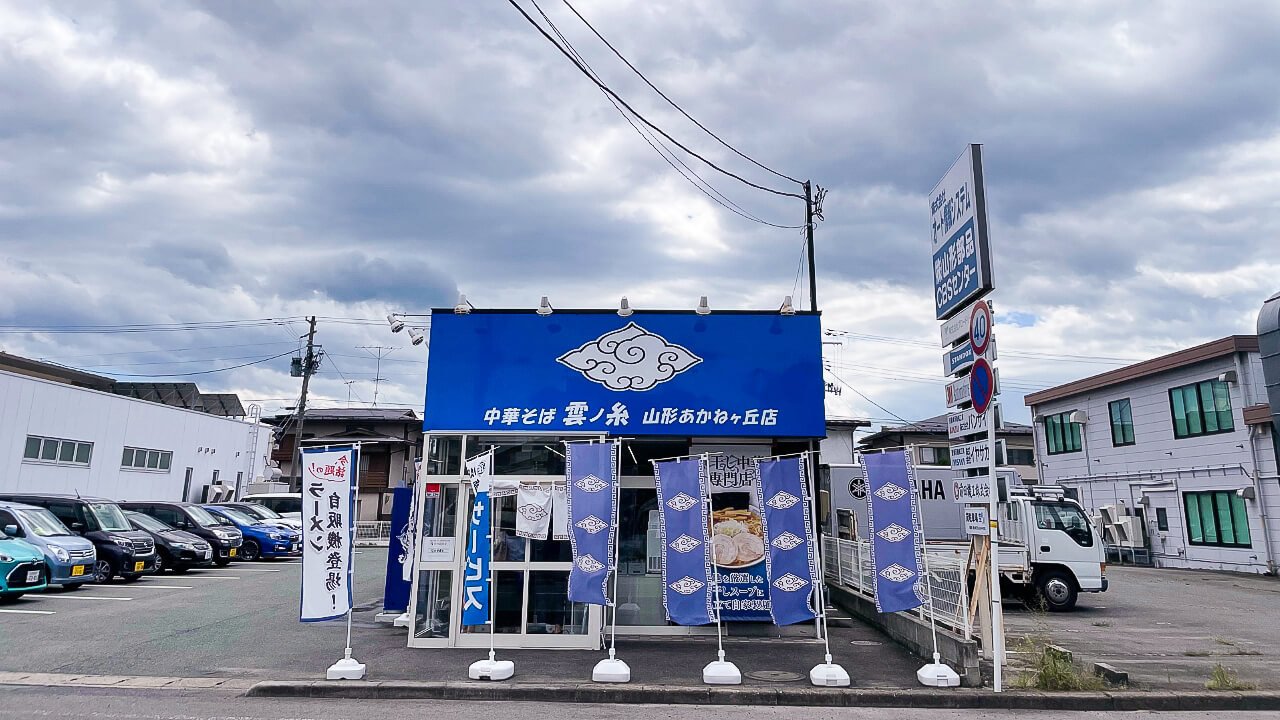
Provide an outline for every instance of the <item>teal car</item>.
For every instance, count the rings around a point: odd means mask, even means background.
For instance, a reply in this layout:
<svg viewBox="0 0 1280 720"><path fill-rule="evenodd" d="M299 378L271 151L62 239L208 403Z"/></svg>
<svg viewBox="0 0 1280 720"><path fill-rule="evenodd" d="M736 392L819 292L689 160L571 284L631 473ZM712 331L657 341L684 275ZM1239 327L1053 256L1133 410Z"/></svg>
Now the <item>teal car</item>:
<svg viewBox="0 0 1280 720"><path fill-rule="evenodd" d="M5 525L0 531L0 602L12 601L28 592L43 590L47 583L47 573L43 552L38 548L16 537L19 529L14 525Z"/></svg>

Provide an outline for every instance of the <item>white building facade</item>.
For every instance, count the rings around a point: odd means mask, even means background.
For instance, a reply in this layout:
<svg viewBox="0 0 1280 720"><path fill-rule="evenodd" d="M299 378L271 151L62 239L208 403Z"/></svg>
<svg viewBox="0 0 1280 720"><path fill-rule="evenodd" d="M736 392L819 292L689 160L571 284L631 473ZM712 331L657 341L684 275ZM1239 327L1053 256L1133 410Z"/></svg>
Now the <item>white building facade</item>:
<svg viewBox="0 0 1280 720"><path fill-rule="evenodd" d="M271 428L244 420L223 417L0 370L0 492L63 493L102 497L114 500L203 500L206 486L244 487L262 472L271 447Z"/></svg>
<svg viewBox="0 0 1280 720"><path fill-rule="evenodd" d="M1257 336L1233 336L1026 396L1034 418L1035 445L1042 483L1066 486L1101 524L1126 524L1125 529L1107 531L1108 543L1135 549L1161 567L1213 569L1256 573L1275 572L1279 549L1280 478L1277 474L1278 443L1266 399Z"/></svg>

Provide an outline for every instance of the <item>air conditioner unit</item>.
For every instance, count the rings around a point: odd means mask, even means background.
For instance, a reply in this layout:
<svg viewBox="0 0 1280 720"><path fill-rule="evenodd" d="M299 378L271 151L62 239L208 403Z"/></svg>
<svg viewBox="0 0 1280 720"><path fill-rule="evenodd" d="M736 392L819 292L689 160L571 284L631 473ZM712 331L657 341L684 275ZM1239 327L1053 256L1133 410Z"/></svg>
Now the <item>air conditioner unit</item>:
<svg viewBox="0 0 1280 720"><path fill-rule="evenodd" d="M1120 544L1126 547L1141 547L1145 546L1143 529L1140 523L1140 519L1135 516L1125 516L1117 526L1123 530L1124 540L1123 538Z"/></svg>
<svg viewBox="0 0 1280 720"><path fill-rule="evenodd" d="M1098 508L1103 520L1104 525L1112 525L1116 523L1121 514L1118 506L1113 504L1114 505L1105 505Z"/></svg>
<svg viewBox="0 0 1280 720"><path fill-rule="evenodd" d="M1127 526L1123 524L1115 524L1108 526L1112 532L1115 542L1109 544L1124 546L1130 546L1131 541L1128 533Z"/></svg>

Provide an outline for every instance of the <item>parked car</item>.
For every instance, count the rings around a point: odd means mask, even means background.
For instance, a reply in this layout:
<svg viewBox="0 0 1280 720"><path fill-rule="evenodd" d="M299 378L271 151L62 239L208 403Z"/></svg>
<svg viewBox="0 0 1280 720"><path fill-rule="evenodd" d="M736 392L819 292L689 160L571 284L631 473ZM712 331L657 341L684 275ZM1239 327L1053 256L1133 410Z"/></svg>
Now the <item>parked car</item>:
<svg viewBox="0 0 1280 720"><path fill-rule="evenodd" d="M27 592L42 590L46 587L46 568L42 551L35 546L17 537L18 525L10 524L0 528L0 601L6 602L17 599Z"/></svg>
<svg viewBox="0 0 1280 720"><path fill-rule="evenodd" d="M0 494L0 500L23 503L46 508L64 525L93 543L96 551L93 580L103 584L117 575L127 581L133 581L154 570L155 550L153 541L148 534L132 529L121 509L115 502L100 498L65 495L19 494Z"/></svg>
<svg viewBox="0 0 1280 720"><path fill-rule="evenodd" d="M241 498L241 502L248 502L260 504L270 509L285 518L296 520L301 524L301 510L302 496L300 491L296 493L263 493L246 495Z"/></svg>
<svg viewBox="0 0 1280 720"><path fill-rule="evenodd" d="M200 504L175 501L132 501L121 503L121 507L150 516L172 527L195 535L207 542L213 551L213 563L221 568L238 557L243 538L242 533L233 526L228 525L208 512Z"/></svg>
<svg viewBox="0 0 1280 720"><path fill-rule="evenodd" d="M301 533L285 527L266 524L243 512L229 507L216 505L204 506L209 512L234 524L244 535L242 554L243 559L248 560L282 557L301 554Z"/></svg>
<svg viewBox="0 0 1280 720"><path fill-rule="evenodd" d="M0 529L13 525L16 529L15 536L42 550L48 574L46 581L50 584L60 584L69 589L74 589L93 579L96 552L92 542L71 532L67 527L45 508L20 503L0 502Z"/></svg>
<svg viewBox="0 0 1280 720"><path fill-rule="evenodd" d="M302 528L302 523L300 519L287 518L265 506L254 502L243 502L226 502L218 503L219 506L228 507L239 510L257 519L266 524L277 525L301 532Z"/></svg>
<svg viewBox="0 0 1280 720"><path fill-rule="evenodd" d="M155 518L136 511L126 511L126 517L134 528L150 534L156 544L157 554L155 565L157 574L168 569L180 574L194 567L207 567L213 564L213 556L212 549L208 542L195 535L175 528Z"/></svg>

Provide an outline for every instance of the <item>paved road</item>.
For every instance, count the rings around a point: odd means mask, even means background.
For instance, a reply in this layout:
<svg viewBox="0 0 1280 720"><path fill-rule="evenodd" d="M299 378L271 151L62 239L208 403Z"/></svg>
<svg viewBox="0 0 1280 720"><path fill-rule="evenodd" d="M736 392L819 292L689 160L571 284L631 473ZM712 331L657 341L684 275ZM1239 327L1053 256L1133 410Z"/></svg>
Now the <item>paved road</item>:
<svg viewBox="0 0 1280 720"><path fill-rule="evenodd" d="M1109 591L1101 594L1081 594L1077 611L1066 613L1029 612L1016 603L1007 604L1006 622L1012 647L1014 635L1043 635L1072 651L1081 659L1106 662L1128 671L1132 680L1145 686L1165 689L1202 688L1217 663L1236 670L1241 679L1255 682L1260 689L1280 689L1280 620L1280 582L1274 578L1218 572L1122 567L1108 567Z"/></svg>
<svg viewBox="0 0 1280 720"><path fill-rule="evenodd" d="M476 702L343 700L303 700L220 696L210 693L177 695L170 691L79 691L73 694L58 689L32 688L5 688L4 702L0 704L0 719L9 720L290 720L404 720L408 718L466 718L470 720L507 720L524 717L554 717L558 720L646 719L703 720L710 714L723 714L730 708L681 705L619 705ZM1066 713L1055 711L910 710L906 709L754 707L749 709L750 718L793 718L802 713L806 719L875 720L886 717L902 720L1070 720L1089 718L1128 720L1156 717L1166 720L1205 720L1206 716L1223 720L1278 720L1280 713L1209 713L1199 712L1141 713Z"/></svg>

